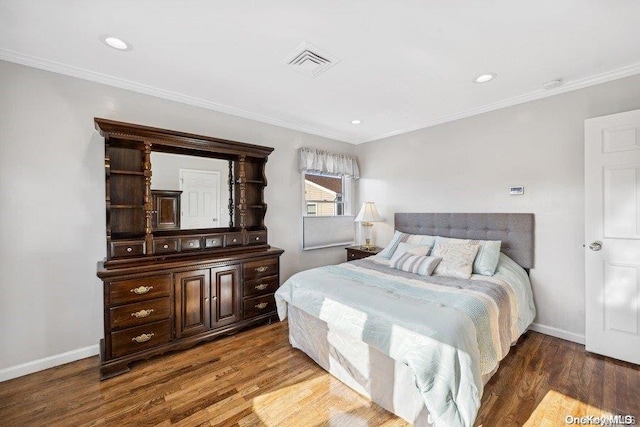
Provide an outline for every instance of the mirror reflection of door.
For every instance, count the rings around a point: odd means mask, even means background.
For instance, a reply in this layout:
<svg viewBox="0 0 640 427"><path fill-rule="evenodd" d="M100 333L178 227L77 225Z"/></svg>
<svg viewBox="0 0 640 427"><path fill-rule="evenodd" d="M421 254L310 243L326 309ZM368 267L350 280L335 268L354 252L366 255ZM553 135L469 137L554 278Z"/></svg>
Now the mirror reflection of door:
<svg viewBox="0 0 640 427"><path fill-rule="evenodd" d="M220 219L220 171L208 171L180 169L180 184L182 192L181 205L181 228L187 229L198 228L213 228L221 226Z"/></svg>

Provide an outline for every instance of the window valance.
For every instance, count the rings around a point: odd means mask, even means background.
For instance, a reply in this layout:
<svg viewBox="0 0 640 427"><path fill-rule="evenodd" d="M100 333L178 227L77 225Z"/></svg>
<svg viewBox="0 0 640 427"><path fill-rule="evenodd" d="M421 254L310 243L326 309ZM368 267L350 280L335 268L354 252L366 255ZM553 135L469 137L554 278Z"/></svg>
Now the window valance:
<svg viewBox="0 0 640 427"><path fill-rule="evenodd" d="M299 167L300 171L306 171L337 176L349 176L355 179L359 179L359 170L356 158L348 155L332 153L326 151L303 147L299 149Z"/></svg>

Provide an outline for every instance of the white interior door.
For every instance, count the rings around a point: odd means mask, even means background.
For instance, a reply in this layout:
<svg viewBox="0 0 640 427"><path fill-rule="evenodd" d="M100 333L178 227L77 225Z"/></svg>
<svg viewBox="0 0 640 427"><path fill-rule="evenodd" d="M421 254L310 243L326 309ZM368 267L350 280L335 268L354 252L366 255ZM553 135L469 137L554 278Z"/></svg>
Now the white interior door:
<svg viewBox="0 0 640 427"><path fill-rule="evenodd" d="M586 351L605 355L640 365L640 110L623 113L585 120L585 236L586 240L585 257L586 296Z"/></svg>
<svg viewBox="0 0 640 427"><path fill-rule="evenodd" d="M203 171L180 169L180 180L182 193L181 198L181 228L187 229L202 228L212 228L220 226L220 171Z"/></svg>

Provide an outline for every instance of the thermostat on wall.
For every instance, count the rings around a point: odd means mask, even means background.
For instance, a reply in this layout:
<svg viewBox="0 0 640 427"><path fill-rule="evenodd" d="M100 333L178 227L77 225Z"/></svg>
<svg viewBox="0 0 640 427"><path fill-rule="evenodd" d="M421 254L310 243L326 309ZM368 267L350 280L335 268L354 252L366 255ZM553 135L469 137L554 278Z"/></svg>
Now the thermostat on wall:
<svg viewBox="0 0 640 427"><path fill-rule="evenodd" d="M523 195L524 193L524 187L522 186L513 186L515 187L510 187L510 195Z"/></svg>

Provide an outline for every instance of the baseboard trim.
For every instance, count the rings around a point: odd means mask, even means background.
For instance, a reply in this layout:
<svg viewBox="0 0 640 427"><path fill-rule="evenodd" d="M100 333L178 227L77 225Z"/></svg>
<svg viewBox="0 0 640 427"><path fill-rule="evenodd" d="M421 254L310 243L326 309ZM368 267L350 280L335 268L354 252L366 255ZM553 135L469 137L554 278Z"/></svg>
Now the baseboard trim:
<svg viewBox="0 0 640 427"><path fill-rule="evenodd" d="M0 382L9 380L47 369L93 356L99 354L99 345L93 345L44 358L18 365L2 369L0 369Z"/></svg>
<svg viewBox="0 0 640 427"><path fill-rule="evenodd" d="M537 332L555 337L573 342L584 345L585 343L585 336L557 328L539 324L535 323L530 325L529 329Z"/></svg>

